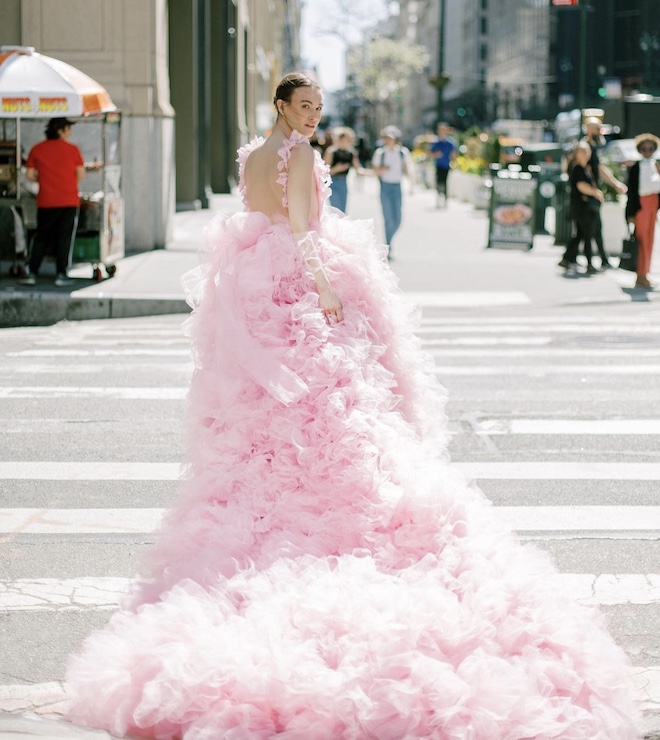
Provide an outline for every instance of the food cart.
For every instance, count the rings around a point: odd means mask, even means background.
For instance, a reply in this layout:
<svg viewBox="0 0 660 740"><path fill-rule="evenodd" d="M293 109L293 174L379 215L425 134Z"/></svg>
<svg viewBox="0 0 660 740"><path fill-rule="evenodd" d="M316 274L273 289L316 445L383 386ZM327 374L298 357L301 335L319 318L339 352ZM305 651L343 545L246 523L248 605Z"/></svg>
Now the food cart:
<svg viewBox="0 0 660 740"><path fill-rule="evenodd" d="M116 273L116 261L124 256L124 211L121 184L120 132L121 116L106 90L98 83L75 68L59 60L39 54L32 47L2 46L0 52L0 254L11 237L13 251L9 275L16 276L22 273L26 247L31 233L36 227L36 185L25 179L25 164L31 147L43 139L45 124L52 117L67 117L75 122L73 141L81 150L88 174L81 184L81 206L72 257L73 263L92 263L94 280L102 280L103 274L99 265L104 264L108 277Z"/></svg>

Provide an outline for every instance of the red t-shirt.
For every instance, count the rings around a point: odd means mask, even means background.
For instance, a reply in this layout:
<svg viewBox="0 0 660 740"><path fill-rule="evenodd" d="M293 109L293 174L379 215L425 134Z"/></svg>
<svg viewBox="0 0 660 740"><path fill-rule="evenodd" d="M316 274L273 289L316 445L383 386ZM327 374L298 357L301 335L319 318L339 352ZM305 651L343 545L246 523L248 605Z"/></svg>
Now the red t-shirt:
<svg viewBox="0 0 660 740"><path fill-rule="evenodd" d="M80 205L76 168L84 166L82 156L78 148L74 145L61 139L54 139L40 142L33 147L28 156L27 167L37 169L39 189L37 197L37 207L42 208L76 207Z"/></svg>

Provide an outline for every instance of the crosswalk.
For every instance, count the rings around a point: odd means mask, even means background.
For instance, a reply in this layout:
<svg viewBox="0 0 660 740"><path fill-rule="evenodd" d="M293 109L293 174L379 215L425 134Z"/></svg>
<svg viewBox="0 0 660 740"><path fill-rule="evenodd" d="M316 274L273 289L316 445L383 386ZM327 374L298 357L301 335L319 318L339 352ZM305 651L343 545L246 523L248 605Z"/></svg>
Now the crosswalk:
<svg viewBox="0 0 660 740"><path fill-rule="evenodd" d="M475 479L494 504L493 513L519 532L520 537L547 549L558 564L560 584L582 602L599 606L607 614L613 635L630 655L648 730L660 730L660 346L660 314L653 306L627 307L628 315L614 309L580 308L580 316L531 309L521 293L491 298L492 311L465 311L485 304L452 295L418 294L425 307L419 337L436 362L436 372L449 391L448 410L452 458L467 478ZM45 714L61 712L65 705L61 681L66 657L87 633L104 622L129 588L137 551L151 543L167 504L175 494L181 459L181 421L191 368L189 350L181 331L181 317L161 317L68 323L47 327L0 330L0 620L0 712L35 710Z"/></svg>

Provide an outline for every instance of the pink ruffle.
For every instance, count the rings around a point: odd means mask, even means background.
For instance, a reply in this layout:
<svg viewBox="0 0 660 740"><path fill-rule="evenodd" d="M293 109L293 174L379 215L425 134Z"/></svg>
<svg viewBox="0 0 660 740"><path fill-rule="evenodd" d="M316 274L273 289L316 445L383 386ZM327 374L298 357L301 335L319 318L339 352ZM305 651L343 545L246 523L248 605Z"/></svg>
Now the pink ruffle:
<svg viewBox="0 0 660 740"><path fill-rule="evenodd" d="M319 309L317 292L286 221L274 223L259 213L244 213L210 223L204 265L187 279L194 311L185 324L194 348L195 370L189 396L186 467L180 493L145 564L146 579L104 630L93 633L70 663L67 679L74 721L138 737L195 740L393 740L421 738L444 740L634 740L637 714L625 656L609 637L597 612L574 605L562 596L548 556L519 542L494 521L489 503L447 464L443 392L414 332L419 317L401 293L368 224L326 212L319 227L318 252L344 306L345 322L329 325Z"/></svg>

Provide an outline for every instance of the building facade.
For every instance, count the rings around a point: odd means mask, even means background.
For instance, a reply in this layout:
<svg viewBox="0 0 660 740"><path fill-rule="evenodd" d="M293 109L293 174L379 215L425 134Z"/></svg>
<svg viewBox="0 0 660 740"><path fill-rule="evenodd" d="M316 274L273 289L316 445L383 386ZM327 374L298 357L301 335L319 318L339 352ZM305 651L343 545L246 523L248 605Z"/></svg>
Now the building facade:
<svg viewBox="0 0 660 740"><path fill-rule="evenodd" d="M227 192L235 180L235 150L238 145L269 127L272 94L276 78L297 66L299 54L300 0L2 0L0 7L0 44L32 46L39 52L68 62L104 85L122 114L122 156L127 250L137 251L163 247L168 239L175 207L206 205L211 192Z"/></svg>

